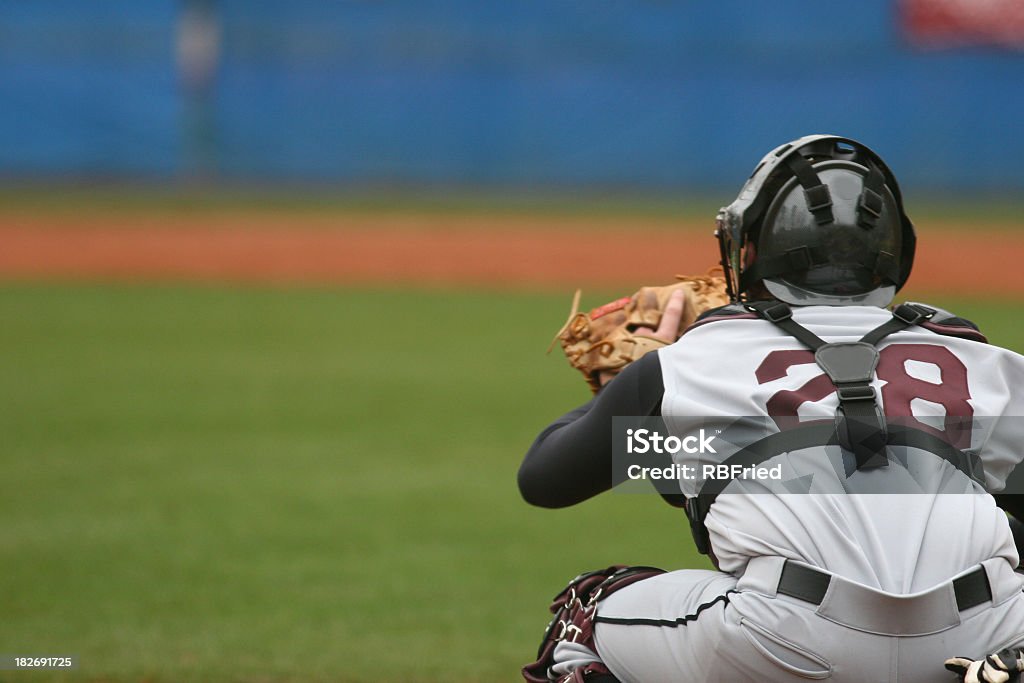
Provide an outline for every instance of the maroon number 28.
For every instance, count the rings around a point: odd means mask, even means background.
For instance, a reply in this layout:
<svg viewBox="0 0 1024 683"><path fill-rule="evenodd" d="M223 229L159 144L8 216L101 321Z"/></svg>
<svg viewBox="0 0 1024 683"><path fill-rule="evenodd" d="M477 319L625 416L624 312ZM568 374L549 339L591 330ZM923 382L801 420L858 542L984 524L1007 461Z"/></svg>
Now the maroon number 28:
<svg viewBox="0 0 1024 683"><path fill-rule="evenodd" d="M966 367L950 350L942 346L926 344L892 344L881 350L877 373L878 378L884 382L881 393L886 415L894 417L913 417L911 402L918 399L941 405L947 417L969 418L973 416ZM768 400L766 407L769 415L780 417L797 417L799 406L806 402L820 401L835 392L835 387L825 374L818 374L796 389L778 391ZM786 377L790 367L815 363L813 351L807 350L777 350L768 354L755 372L759 385ZM908 374L907 364L909 360L938 367L939 383L933 383ZM968 443L957 443L969 438L970 430L964 430L962 424L957 428L950 427L945 435L957 446L963 448Z"/></svg>

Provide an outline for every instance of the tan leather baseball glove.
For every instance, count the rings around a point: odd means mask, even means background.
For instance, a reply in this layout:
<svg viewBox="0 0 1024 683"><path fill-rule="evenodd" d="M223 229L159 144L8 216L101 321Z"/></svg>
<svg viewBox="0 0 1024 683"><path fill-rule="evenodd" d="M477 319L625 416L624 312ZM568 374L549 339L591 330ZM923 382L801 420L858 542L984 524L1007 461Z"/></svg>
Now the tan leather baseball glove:
<svg viewBox="0 0 1024 683"><path fill-rule="evenodd" d="M586 312L578 312L581 290L576 291L568 320L556 335L570 364L581 372L594 393L606 382L623 368L650 351L674 342L703 311L730 303L720 269L713 269L704 276L676 276L678 281L669 285L643 287L631 296L621 298ZM668 334L672 341L654 333L662 321L663 315L675 291L683 291L682 308L677 331Z"/></svg>

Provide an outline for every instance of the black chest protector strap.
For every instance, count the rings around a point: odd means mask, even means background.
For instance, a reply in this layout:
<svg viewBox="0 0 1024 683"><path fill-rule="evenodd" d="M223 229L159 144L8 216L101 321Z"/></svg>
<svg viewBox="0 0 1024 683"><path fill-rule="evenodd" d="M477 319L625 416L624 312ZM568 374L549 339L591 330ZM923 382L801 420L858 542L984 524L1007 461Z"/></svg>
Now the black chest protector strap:
<svg viewBox="0 0 1024 683"><path fill-rule="evenodd" d="M871 383L880 357L876 345L888 335L927 320L935 314L934 310L916 304L902 304L895 309L891 319L869 332L856 342L828 343L792 319L792 309L786 304L778 301L747 302L746 308L791 335L814 352L816 363L826 374L835 386L839 404L835 425L837 443L854 455L854 462L847 475L858 469L885 468L888 464L885 448L887 441L886 422L877 400L876 392Z"/></svg>
<svg viewBox="0 0 1024 683"><path fill-rule="evenodd" d="M877 344L888 335L926 321L936 314L935 310L916 304L903 304L894 309L892 318L865 335L858 342L828 343L792 319L792 310L784 302L747 302L744 307L777 326L814 351L816 362L835 385L840 405L835 421L814 421L773 434L743 448L728 458L724 464L746 467L762 463L781 453L819 446L839 445L854 455L854 466L846 465L846 475L850 476L856 469L888 466L886 446L902 446L923 449L938 456L975 481L984 482L981 464L977 457L959 450L934 434L899 424L887 425L881 412L871 381L878 362ZM695 543L699 553L710 554L710 536L704 522L714 501L731 480L723 479L706 481L696 495L686 499L686 510Z"/></svg>
<svg viewBox="0 0 1024 683"><path fill-rule="evenodd" d="M809 448L839 445L834 424L830 421L815 420L787 430L775 433L746 446L727 458L722 464L729 468L736 466L746 468L759 465L780 454ZM931 453L945 461L969 478L984 487L985 478L983 464L976 454L959 450L941 437L918 428L896 423L887 429L887 445L920 449ZM696 495L686 499L686 512L697 550L704 554L710 554L710 535L704 522L713 503L731 482L731 479L706 479Z"/></svg>

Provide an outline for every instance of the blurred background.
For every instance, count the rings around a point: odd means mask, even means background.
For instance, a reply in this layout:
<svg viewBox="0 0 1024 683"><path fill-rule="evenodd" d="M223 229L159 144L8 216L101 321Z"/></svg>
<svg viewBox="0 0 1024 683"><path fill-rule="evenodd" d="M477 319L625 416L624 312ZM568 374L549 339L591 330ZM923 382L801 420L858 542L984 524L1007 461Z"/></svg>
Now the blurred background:
<svg viewBox="0 0 1024 683"><path fill-rule="evenodd" d="M188 177L418 187L548 188L608 187L671 191L734 188L762 153L784 141L813 132L836 132L867 141L884 155L907 186L923 191L1021 190L1024 183L1016 163L1024 151L1018 127L1024 92L1020 85L1024 22L1020 3L1007 0L973 3L960 0L869 0L851 8L791 1L753 7L742 1L549 2L533 0L511 3L364 1L344 2L199 0L153 2L49 0L41 3L12 3L3 10L0 89L5 105L0 120L0 169L7 175L118 177L157 180Z"/></svg>
<svg viewBox="0 0 1024 683"><path fill-rule="evenodd" d="M615 563L701 568L682 515L653 496L607 495L563 512L529 509L513 483L520 458L540 428L590 395L562 360L542 353L568 311L572 289L584 285L584 307L715 264L712 221L766 151L801 134L834 133L859 139L881 153L900 180L919 234L919 259L906 294L977 320L994 343L1024 351L1021 209L1024 87L1024 6L1017 0L864 0L858 3L520 0L514 3L272 0L45 1L0 4L0 571L0 654L79 656L77 671L36 675L39 680L138 681L511 681L536 650L551 596L579 571Z"/></svg>

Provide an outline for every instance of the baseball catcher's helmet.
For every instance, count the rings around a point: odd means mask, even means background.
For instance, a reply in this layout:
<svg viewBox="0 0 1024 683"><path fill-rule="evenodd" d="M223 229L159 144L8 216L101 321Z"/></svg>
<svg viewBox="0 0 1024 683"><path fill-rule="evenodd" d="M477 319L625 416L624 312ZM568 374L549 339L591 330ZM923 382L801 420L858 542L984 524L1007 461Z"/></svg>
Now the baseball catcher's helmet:
<svg viewBox="0 0 1024 683"><path fill-rule="evenodd" d="M916 240L912 223L905 214L897 181L880 157L867 147L851 139L828 135L812 135L784 144L764 156L733 203L719 211L717 233L730 297L735 301L745 298L751 287L761 282L771 295L793 305L888 305L910 275Z"/></svg>

